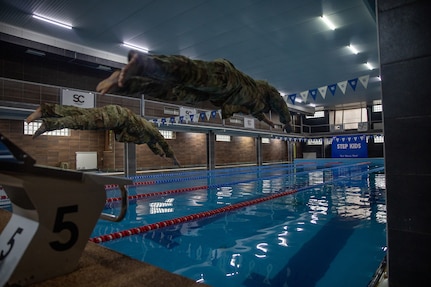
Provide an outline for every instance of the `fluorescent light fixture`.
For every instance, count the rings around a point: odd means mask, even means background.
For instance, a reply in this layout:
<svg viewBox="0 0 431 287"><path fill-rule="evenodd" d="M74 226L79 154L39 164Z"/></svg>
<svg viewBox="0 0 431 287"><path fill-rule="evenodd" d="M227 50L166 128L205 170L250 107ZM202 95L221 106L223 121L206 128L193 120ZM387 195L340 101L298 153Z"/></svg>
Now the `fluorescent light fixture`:
<svg viewBox="0 0 431 287"><path fill-rule="evenodd" d="M97 69L107 71L111 71L111 67L110 67L103 65L98 65Z"/></svg>
<svg viewBox="0 0 431 287"><path fill-rule="evenodd" d="M295 102L300 103L304 102L301 100L303 99L301 99L297 97L295 98Z"/></svg>
<svg viewBox="0 0 431 287"><path fill-rule="evenodd" d="M365 64L369 70L373 70L373 69L372 65L368 62L365 63Z"/></svg>
<svg viewBox="0 0 431 287"><path fill-rule="evenodd" d="M137 46L137 45L126 42L123 42L123 46L133 49L138 50L142 52L147 53L149 52L149 49L144 47Z"/></svg>
<svg viewBox="0 0 431 287"><path fill-rule="evenodd" d="M335 27L333 23L324 15L323 15L320 17L322 20L331 30L335 30Z"/></svg>
<svg viewBox="0 0 431 287"><path fill-rule="evenodd" d="M60 21L55 19L49 18L48 17L36 14L33 14L32 16L37 19L40 20L56 25L67 29L71 29L73 28L71 24L63 22Z"/></svg>
<svg viewBox="0 0 431 287"><path fill-rule="evenodd" d="M44 52L36 50L31 49L27 49L25 52L25 53L37 56L42 57L46 55Z"/></svg>
<svg viewBox="0 0 431 287"><path fill-rule="evenodd" d="M351 45L346 46L353 52L351 53L358 54L359 53L357 49L353 46Z"/></svg>

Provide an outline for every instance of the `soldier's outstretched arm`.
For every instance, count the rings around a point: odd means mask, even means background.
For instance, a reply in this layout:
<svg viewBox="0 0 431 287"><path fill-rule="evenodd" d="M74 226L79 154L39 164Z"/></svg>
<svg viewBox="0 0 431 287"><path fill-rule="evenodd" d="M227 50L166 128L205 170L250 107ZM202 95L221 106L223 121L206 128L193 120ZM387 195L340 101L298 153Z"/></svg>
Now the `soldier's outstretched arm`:
<svg viewBox="0 0 431 287"><path fill-rule="evenodd" d="M100 82L99 83L96 88L96 91L101 93L101 95L103 95L109 92L111 92L115 91L119 89L118 82L120 74L121 71L119 70L115 71L108 77Z"/></svg>

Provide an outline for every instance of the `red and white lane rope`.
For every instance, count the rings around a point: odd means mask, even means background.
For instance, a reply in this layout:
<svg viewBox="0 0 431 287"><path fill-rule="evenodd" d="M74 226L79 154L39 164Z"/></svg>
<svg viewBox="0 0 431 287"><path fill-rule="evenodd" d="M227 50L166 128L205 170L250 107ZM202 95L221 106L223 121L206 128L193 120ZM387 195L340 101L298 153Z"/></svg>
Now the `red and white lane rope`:
<svg viewBox="0 0 431 287"><path fill-rule="evenodd" d="M198 190L204 189L208 189L209 186L205 185L203 186L199 186L182 188L178 189L168 190L157 192L146 193L142 194L132 195L128 196L128 200L134 200L149 197L158 196L162 196L172 194ZM110 197L112 198L107 198L106 203L110 203L123 200L122 197Z"/></svg>
<svg viewBox="0 0 431 287"><path fill-rule="evenodd" d="M238 209L257 204L262 202L271 200L277 198L296 193L299 190L288 190L265 197L242 202L212 210L193 214L172 219L137 227L100 236L88 239L91 241L96 243L100 243L109 241L129 236L138 234L143 233L165 227L183 223L195 220L213 216L219 214L229 212Z"/></svg>

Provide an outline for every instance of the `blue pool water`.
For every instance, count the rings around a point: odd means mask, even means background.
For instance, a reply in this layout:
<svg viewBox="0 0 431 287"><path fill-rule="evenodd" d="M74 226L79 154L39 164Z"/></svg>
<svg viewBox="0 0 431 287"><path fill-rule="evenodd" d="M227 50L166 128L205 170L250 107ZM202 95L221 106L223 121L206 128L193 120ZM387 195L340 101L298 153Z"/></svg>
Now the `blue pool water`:
<svg viewBox="0 0 431 287"><path fill-rule="evenodd" d="M368 284L385 254L386 234L385 180L382 163L334 162L319 161L258 167L228 168L210 172L204 171L176 172L135 177L134 181L140 184L130 188L130 195L150 195L131 199L125 220L118 223L99 221L92 234L95 238L157 223L169 221L193 214L205 214L201 219L193 219L133 235L111 240L103 241L101 245L172 272L215 287L270 286L364 286ZM104 212L118 214L118 202L108 203ZM120 193L114 189L108 191L109 197L116 198ZM245 203L242 207L231 210L225 208ZM213 210L222 210L214 214L204 213ZM293 194L283 194L293 189Z"/></svg>

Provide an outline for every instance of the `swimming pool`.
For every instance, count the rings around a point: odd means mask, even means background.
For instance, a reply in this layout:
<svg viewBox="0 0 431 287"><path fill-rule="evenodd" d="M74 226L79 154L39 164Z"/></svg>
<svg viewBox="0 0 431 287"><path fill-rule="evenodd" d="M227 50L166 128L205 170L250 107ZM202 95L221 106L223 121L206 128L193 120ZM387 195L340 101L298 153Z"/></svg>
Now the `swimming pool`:
<svg viewBox="0 0 431 287"><path fill-rule="evenodd" d="M218 169L214 171L173 172L134 177L135 185L130 188L129 207L125 220L116 224L100 220L94 230L91 240L134 258L212 286L367 286L385 254L386 246L386 229L385 180L382 163L313 161L301 163L252 167ZM109 198L104 212L118 213L118 191L113 187L108 190Z"/></svg>

